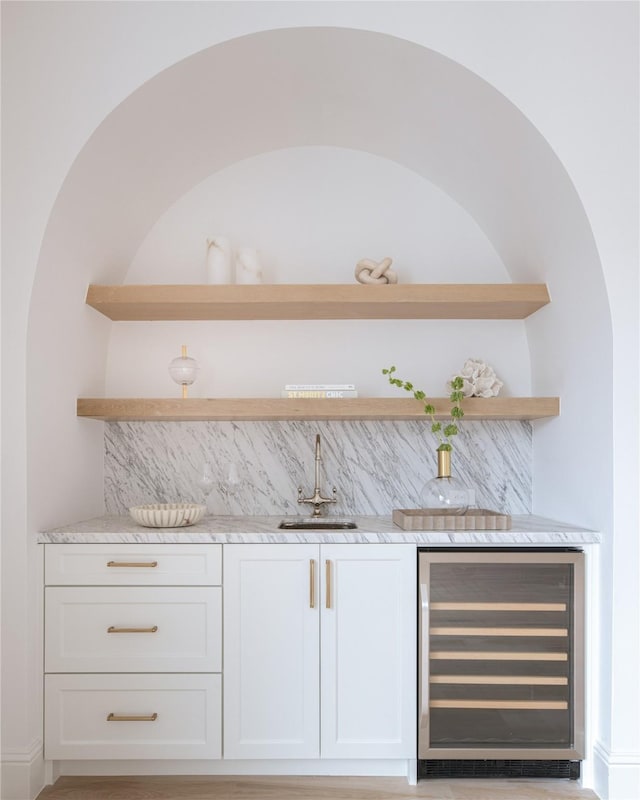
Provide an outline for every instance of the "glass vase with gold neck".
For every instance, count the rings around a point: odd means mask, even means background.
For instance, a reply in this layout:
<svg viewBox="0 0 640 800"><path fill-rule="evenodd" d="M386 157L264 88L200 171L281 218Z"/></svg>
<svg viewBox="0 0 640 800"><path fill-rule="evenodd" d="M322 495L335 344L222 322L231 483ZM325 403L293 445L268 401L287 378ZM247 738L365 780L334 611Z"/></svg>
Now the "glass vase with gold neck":
<svg viewBox="0 0 640 800"><path fill-rule="evenodd" d="M451 474L451 449L437 449L438 476L427 481L422 490L420 497L422 508L436 511L442 514L458 515L466 512L469 505L469 494L468 490L460 479Z"/></svg>

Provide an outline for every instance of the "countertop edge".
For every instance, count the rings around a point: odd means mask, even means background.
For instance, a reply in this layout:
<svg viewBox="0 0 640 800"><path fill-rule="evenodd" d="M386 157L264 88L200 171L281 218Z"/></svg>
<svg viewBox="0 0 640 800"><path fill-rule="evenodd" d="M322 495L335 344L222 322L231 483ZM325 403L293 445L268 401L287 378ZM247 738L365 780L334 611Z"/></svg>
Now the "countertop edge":
<svg viewBox="0 0 640 800"><path fill-rule="evenodd" d="M127 516L106 515L38 533L37 542L44 544L96 544L100 543L145 544L269 543L311 543L449 545L542 545L567 546L599 543L601 539L599 532L535 515L513 515L511 529L504 531L481 530L465 531L405 531L394 524L389 516L353 516L358 526L356 530L324 531L279 531L277 525L283 517L238 517L208 516L196 525L184 528L146 528L135 523Z"/></svg>

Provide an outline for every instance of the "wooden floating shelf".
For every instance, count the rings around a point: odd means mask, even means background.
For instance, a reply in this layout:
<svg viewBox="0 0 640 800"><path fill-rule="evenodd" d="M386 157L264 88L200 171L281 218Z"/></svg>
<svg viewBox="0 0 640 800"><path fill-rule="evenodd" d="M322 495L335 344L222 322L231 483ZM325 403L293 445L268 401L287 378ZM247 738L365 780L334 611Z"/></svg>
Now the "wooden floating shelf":
<svg viewBox="0 0 640 800"><path fill-rule="evenodd" d="M185 399L95 398L78 398L77 403L77 416L110 421L243 421L291 420L423 420L428 424L431 419L424 414L422 403L411 398L291 399L285 398L189 398ZM470 398L463 401L462 407L465 413L464 420L529 420L559 416L559 399L554 397L544 398L496 398L488 399ZM438 419L448 418L450 406L448 398L432 399Z"/></svg>
<svg viewBox="0 0 640 800"><path fill-rule="evenodd" d="M524 319L551 301L545 284L393 284L389 285L331 284L192 285L90 285L85 302L113 321L239 320L395 319Z"/></svg>

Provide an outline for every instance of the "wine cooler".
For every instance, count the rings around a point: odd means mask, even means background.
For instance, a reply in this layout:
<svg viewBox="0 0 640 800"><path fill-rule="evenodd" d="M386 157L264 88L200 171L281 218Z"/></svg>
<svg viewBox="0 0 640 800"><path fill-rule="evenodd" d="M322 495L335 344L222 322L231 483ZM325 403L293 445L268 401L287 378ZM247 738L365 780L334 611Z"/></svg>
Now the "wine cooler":
<svg viewBox="0 0 640 800"><path fill-rule="evenodd" d="M418 752L419 776L539 776L578 777L584 745L584 554L578 551L529 549L419 550L420 607L419 611L420 693Z"/></svg>

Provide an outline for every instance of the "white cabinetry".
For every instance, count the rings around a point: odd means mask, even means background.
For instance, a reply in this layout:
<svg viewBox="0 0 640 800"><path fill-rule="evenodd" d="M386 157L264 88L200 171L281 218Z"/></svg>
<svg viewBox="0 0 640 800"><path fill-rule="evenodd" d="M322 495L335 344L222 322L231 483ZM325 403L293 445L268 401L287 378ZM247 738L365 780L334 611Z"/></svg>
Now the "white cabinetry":
<svg viewBox="0 0 640 800"><path fill-rule="evenodd" d="M415 758L416 696L416 550L412 545L293 545L225 545L224 669L225 673L224 708L225 758Z"/></svg>
<svg viewBox="0 0 640 800"><path fill-rule="evenodd" d="M221 545L50 545L45 545L45 755L47 759L157 758L212 759L221 757L221 625L222 603L221 572Z"/></svg>
<svg viewBox="0 0 640 800"><path fill-rule="evenodd" d="M318 545L225 545L224 572L225 589L224 620L224 702L225 758L316 758L319 751L319 713L318 698L319 674Z"/></svg>
<svg viewBox="0 0 640 800"><path fill-rule="evenodd" d="M45 758L50 759L208 759L220 758L221 740L221 675L215 674L102 674L48 674L45 678Z"/></svg>
<svg viewBox="0 0 640 800"><path fill-rule="evenodd" d="M45 672L221 672L222 663L221 640L221 589L217 587L47 587L45 609Z"/></svg>
<svg viewBox="0 0 640 800"><path fill-rule="evenodd" d="M322 579L321 629L321 755L326 758L415 758L416 703L416 548L411 545L340 545L320 547Z"/></svg>
<svg viewBox="0 0 640 800"><path fill-rule="evenodd" d="M222 575L221 545L207 545L203 546L163 544L47 544L45 552L45 581L47 585L59 585L160 586L210 586L221 585Z"/></svg>

